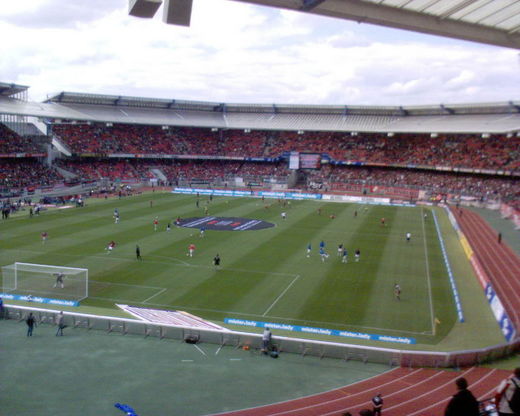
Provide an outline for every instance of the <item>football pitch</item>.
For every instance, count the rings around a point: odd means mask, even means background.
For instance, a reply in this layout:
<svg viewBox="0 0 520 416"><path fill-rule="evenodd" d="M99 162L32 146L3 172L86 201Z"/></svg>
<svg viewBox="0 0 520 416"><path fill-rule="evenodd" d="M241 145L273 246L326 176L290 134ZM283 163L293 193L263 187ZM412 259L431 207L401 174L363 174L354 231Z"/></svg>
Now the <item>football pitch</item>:
<svg viewBox="0 0 520 416"><path fill-rule="evenodd" d="M20 262L87 268L89 272L89 296L81 304L115 309L115 303L186 311L211 320L222 321L225 317L416 338L419 343L435 343L450 331L456 319L454 304L431 208L422 207L396 207L305 201L280 202L274 199L233 198L200 196L198 205L196 196L153 193L120 199L88 200L86 207L51 211L29 218L27 213L4 222L0 245L0 264L5 265ZM213 230L211 224L225 223L221 218L260 220L273 224L270 228L243 231ZM203 238L197 228L176 227L174 223L180 217L196 224L199 218L216 217L211 221L201 220L207 226ZM337 251L341 243L348 250L348 262L344 263ZM323 240L328 258L319 257L319 244ZM400 301L394 295L394 284L401 287ZM222 260L217 268L212 261L217 253ZM136 244L140 247L142 261L136 260ZM119 212L120 222L116 224L113 216L115 208ZM193 258L188 255L189 244L195 244ZM435 319L443 322L442 328L435 332ZM106 248L111 240L117 244L110 253ZM48 232L48 240L42 244L41 232ZM60 298L60 289L47 289ZM356 262L354 253L357 248L361 254ZM309 257L306 249L310 243L312 247ZM411 240L406 242L406 232L411 234ZM157 232L153 223L156 217L158 221ZM437 216L445 215L438 209Z"/></svg>

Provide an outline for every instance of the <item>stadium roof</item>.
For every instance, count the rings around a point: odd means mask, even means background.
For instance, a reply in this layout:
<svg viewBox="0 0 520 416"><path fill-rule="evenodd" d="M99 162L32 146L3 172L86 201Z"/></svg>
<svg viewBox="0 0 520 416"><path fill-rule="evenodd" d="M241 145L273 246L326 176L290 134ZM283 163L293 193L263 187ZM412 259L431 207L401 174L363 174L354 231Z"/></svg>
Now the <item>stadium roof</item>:
<svg viewBox="0 0 520 416"><path fill-rule="evenodd" d="M301 11L326 16L402 29L517 49L520 49L520 0L515 0L234 0L243 2Z"/></svg>
<svg viewBox="0 0 520 416"><path fill-rule="evenodd" d="M355 21L359 23L367 23L471 41L516 49L520 49L520 0L233 0L264 6L268 6ZM193 0L164 0L163 12L163 20L168 23L189 26ZM163 2L163 0L129 0L129 13L135 16L151 18Z"/></svg>
<svg viewBox="0 0 520 416"><path fill-rule="evenodd" d="M301 11L326 16L402 29L500 46L516 49L520 49L520 0L514 0L234 0L243 2Z"/></svg>
<svg viewBox="0 0 520 416"><path fill-rule="evenodd" d="M20 85L12 83L8 83L0 82L0 96L8 97L27 91L29 87L28 86Z"/></svg>
<svg viewBox="0 0 520 416"><path fill-rule="evenodd" d="M43 103L27 102L0 96L0 114L34 116L43 119L88 122L121 123L172 126L187 126L232 129L331 131L398 133L500 133L520 132L520 101L514 102L417 106L369 106L323 105L255 104L241 104L132 97L124 96L62 92Z"/></svg>

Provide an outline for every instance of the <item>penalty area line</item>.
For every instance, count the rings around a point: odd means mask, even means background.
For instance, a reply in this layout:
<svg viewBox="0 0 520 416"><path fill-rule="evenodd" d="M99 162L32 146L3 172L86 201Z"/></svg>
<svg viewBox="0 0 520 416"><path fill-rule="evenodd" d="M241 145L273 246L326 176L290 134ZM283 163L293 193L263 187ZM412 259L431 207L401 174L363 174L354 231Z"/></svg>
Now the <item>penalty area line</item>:
<svg viewBox="0 0 520 416"><path fill-rule="evenodd" d="M298 274L281 293L266 310L262 315L264 318L269 312L276 304L286 293L292 286L300 277L300 275Z"/></svg>

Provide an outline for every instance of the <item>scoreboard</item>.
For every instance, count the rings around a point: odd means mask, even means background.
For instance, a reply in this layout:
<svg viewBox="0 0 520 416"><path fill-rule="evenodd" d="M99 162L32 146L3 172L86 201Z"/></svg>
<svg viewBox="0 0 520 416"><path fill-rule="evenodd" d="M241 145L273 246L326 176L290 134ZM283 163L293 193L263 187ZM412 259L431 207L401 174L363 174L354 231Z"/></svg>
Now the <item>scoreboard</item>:
<svg viewBox="0 0 520 416"><path fill-rule="evenodd" d="M321 154L313 153L300 153L300 168L305 169L319 169L321 165Z"/></svg>

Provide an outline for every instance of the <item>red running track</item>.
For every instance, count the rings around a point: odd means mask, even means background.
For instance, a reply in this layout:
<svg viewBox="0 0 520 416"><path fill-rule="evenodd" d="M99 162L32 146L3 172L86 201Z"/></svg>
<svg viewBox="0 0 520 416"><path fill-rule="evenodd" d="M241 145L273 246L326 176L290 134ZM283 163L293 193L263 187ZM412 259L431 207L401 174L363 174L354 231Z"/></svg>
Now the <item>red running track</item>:
<svg viewBox="0 0 520 416"><path fill-rule="evenodd" d="M319 416L340 416L342 412L349 411L354 415L358 414L361 409L370 407L370 400L376 393L381 393L385 404L383 412L385 416L441 416L450 398L456 391L455 382L456 378L463 376L468 380L470 389L478 399L490 398L500 381L510 375L510 371L475 367L459 371L436 370L430 369L413 369L397 368L375 377L357 383L324 393L284 402L259 407L221 414L223 416Z"/></svg>
<svg viewBox="0 0 520 416"><path fill-rule="evenodd" d="M387 416L441 416L450 398L456 391L454 382L459 377L463 376L468 380L470 389L479 400L491 398L499 382L510 375L510 371L474 367L459 371L448 371L428 369L413 369L397 368L375 377L331 391L284 402L226 413L221 413L222 416L338 416L348 410L355 416L362 408L370 408L370 400L376 393L381 393L385 402L383 413ZM488 276L516 327L520 327L520 259L505 243L499 244L496 232L477 214L466 209L452 210L481 265Z"/></svg>
<svg viewBox="0 0 520 416"><path fill-rule="evenodd" d="M520 259L512 249L507 244L498 242L498 234L476 213L470 210L464 209L452 209L461 229L467 238L477 258L503 304L510 318L517 330L520 329Z"/></svg>

